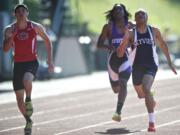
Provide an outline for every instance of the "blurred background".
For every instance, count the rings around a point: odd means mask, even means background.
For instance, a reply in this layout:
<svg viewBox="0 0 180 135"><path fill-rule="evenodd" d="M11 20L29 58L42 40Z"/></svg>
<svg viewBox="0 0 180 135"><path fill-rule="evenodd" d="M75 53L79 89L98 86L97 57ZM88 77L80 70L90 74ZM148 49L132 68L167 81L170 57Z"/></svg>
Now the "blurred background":
<svg viewBox="0 0 180 135"><path fill-rule="evenodd" d="M180 0L135 0L131 1L123 0L24 0L24 3L28 5L29 11L29 19L42 24L46 27L47 32L53 44L53 48L54 56L53 56L55 68L55 73L51 74L47 73L46 56L45 48L44 44L40 38L38 38L38 55L40 66L37 75L37 80L43 80L53 78L60 78L69 77L73 76L80 75L90 74L96 71L102 71L106 70L106 64L107 52L98 50L96 48L96 44L98 36L100 33L103 26L106 22L104 13L108 10L110 10L115 3L124 3L132 15L131 21L135 20L134 19L134 12L139 8L143 8L148 11L149 17L149 24L150 24L159 28L164 38L168 45L171 55L173 62L177 68L180 68ZM7 53L3 53L2 48L3 30L6 26L14 21L13 12L14 5L15 5L21 1L15 0L1 0L0 5L0 75L0 81L10 80L12 77L12 69L13 65L12 52ZM160 64L160 68L167 69L167 64L165 59L161 52L158 49Z"/></svg>

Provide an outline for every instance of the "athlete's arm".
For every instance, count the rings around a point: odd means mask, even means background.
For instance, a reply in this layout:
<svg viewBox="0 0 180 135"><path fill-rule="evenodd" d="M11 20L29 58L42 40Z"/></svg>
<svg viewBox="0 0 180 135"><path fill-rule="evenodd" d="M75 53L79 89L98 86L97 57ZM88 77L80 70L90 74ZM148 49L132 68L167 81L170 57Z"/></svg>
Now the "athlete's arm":
<svg viewBox="0 0 180 135"><path fill-rule="evenodd" d="M159 30L157 28L153 28L153 32L155 33L155 37L156 41L160 48L163 52L168 62L168 64L172 71L176 74L177 74L177 73L174 67L173 68L173 64L172 64L168 49L166 42L164 41Z"/></svg>
<svg viewBox="0 0 180 135"><path fill-rule="evenodd" d="M128 29L131 29L135 27L136 25L134 22L130 21L128 21Z"/></svg>
<svg viewBox="0 0 180 135"><path fill-rule="evenodd" d="M4 52L8 52L11 47L12 47L13 39L16 34L16 32L13 32L12 34L12 28L10 27L6 27L4 31L4 35L3 46L3 50Z"/></svg>
<svg viewBox="0 0 180 135"><path fill-rule="evenodd" d="M40 24L35 24L35 30L38 35L44 40L46 46L47 56L47 61L49 72L53 72L53 64L52 49L52 44L46 32L44 27Z"/></svg>
<svg viewBox="0 0 180 135"><path fill-rule="evenodd" d="M110 43L106 43L106 44L105 46L105 41L110 42L106 40L109 40L109 37L108 30L109 29L108 26L109 28L108 24L105 24L100 35L98 39L97 46L97 48L102 49L110 50L112 48L108 45L106 45Z"/></svg>
<svg viewBox="0 0 180 135"><path fill-rule="evenodd" d="M132 35L132 31L128 31L130 30L127 28L125 29L125 33L122 41L118 47L117 49L117 53L118 57L123 57L128 44L130 43L131 45L132 41L131 43Z"/></svg>

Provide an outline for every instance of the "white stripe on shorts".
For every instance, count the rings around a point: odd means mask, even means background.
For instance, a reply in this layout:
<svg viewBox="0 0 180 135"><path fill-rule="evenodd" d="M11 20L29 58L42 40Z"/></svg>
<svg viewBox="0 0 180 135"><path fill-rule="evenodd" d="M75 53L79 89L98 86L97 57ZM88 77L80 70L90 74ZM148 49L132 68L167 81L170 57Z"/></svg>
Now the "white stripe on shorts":
<svg viewBox="0 0 180 135"><path fill-rule="evenodd" d="M115 72L113 71L109 63L110 63L110 59L113 52L111 52L108 58L108 63L107 67L108 65L108 70L109 76L112 81L118 81L119 79L119 75Z"/></svg>
<svg viewBox="0 0 180 135"><path fill-rule="evenodd" d="M130 64L128 60L126 61L122 64L120 65L119 69L119 73L123 72L124 71L131 66L130 65Z"/></svg>

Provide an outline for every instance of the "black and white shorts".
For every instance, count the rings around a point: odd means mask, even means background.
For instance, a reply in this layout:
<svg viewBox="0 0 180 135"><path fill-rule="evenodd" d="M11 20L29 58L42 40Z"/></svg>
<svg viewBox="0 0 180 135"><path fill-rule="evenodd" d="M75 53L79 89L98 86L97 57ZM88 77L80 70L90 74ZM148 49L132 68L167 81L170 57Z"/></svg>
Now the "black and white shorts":
<svg viewBox="0 0 180 135"><path fill-rule="evenodd" d="M130 77L132 69L128 59L129 58L125 57L120 58L118 57L116 52L111 52L113 53L110 53L108 60L108 70L110 82L112 86L114 86L118 85L120 79L126 80L128 81Z"/></svg>

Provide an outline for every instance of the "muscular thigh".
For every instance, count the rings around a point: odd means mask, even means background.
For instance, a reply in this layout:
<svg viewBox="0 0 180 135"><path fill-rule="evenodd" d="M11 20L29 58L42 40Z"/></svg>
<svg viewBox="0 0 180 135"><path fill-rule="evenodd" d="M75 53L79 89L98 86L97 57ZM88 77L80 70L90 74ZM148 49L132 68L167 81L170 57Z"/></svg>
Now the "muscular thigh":
<svg viewBox="0 0 180 135"><path fill-rule="evenodd" d="M146 90L151 90L152 85L154 81L154 76L153 76L149 74L145 74L142 81L143 88Z"/></svg>
<svg viewBox="0 0 180 135"><path fill-rule="evenodd" d="M142 85L142 82L145 71L144 68L140 67L135 67L134 65L132 72L132 77L133 83L135 86L139 86Z"/></svg>

